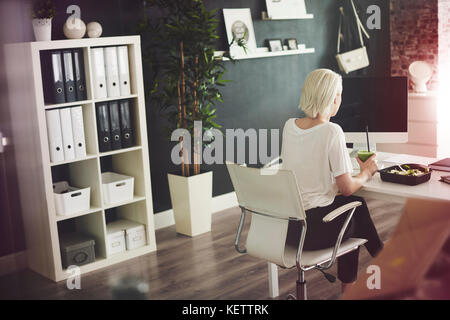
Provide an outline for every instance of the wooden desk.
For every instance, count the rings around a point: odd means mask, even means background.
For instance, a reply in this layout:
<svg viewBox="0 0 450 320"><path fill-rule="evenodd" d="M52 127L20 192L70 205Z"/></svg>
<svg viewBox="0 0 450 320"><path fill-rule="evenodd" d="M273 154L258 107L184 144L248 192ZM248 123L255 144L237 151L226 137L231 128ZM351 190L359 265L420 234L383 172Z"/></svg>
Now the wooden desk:
<svg viewBox="0 0 450 320"><path fill-rule="evenodd" d="M400 203L404 203L408 198L430 200L450 200L450 185L439 181L440 177L444 175L450 175L450 172L433 171L430 181L416 186L408 186L386 182L382 181L378 173L359 190L355 195L363 197L372 198ZM377 154L378 166L385 168L399 163L386 162L385 160L399 155L380 152ZM437 159L404 155L405 159L410 158L415 162L428 165L430 163L437 161Z"/></svg>
<svg viewBox="0 0 450 320"><path fill-rule="evenodd" d="M450 274L448 252L442 252L443 245L449 239L450 231L450 201L412 199L408 201L399 223L391 239L386 243L382 252L370 262L370 266L376 266L379 271L379 289L373 286L375 280L372 272L361 272L356 283L343 294L342 299L354 300L365 299L450 299ZM438 261L439 268L435 268L433 276L425 277L431 267L435 265L440 254L445 258Z"/></svg>
<svg viewBox="0 0 450 320"><path fill-rule="evenodd" d="M450 201L450 185L439 181L441 175L450 175L450 172L445 172L433 171L429 182L415 186L409 186L391 183L382 181L379 173L375 174L373 178L364 185L355 195L367 198L374 198L390 202L405 203L409 199L416 199L436 201ZM385 168L400 163L386 162L391 158L400 156L412 160L407 162L418 163L427 165L438 160L433 158L420 157L407 155L401 155L381 152L377 152L377 160L380 168ZM276 265L272 263L268 263L269 283L269 296L272 298L278 297L279 293L278 280L278 270ZM450 209L447 213L450 214Z"/></svg>

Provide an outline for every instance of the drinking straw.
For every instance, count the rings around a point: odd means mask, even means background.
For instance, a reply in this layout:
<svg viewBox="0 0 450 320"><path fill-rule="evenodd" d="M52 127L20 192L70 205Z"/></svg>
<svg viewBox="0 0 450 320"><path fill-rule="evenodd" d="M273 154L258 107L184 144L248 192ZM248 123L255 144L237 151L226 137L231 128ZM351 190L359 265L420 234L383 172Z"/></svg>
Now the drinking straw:
<svg viewBox="0 0 450 320"><path fill-rule="evenodd" d="M366 131L367 145L368 152L370 152L369 136L368 131L368 126L366 126Z"/></svg>

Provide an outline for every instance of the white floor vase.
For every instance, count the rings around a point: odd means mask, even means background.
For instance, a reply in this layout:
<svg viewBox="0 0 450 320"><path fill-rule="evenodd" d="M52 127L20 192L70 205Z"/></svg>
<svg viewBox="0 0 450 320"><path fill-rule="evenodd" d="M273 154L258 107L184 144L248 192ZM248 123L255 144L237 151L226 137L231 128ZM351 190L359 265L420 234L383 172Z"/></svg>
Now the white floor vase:
<svg viewBox="0 0 450 320"><path fill-rule="evenodd" d="M198 175L187 177L172 174L168 174L168 178L171 198L176 226L176 232L193 237L194 236L211 231L212 197L212 172L207 172Z"/></svg>

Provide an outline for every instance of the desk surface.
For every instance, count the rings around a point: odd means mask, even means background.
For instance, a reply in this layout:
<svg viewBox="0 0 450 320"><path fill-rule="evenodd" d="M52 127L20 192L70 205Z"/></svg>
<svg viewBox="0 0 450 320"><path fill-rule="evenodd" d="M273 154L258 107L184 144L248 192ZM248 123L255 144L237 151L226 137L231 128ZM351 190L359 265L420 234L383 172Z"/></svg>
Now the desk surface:
<svg viewBox="0 0 450 320"><path fill-rule="evenodd" d="M411 198L435 200L445 200L450 201L450 185L439 181L440 177L444 175L450 175L450 172L433 171L430 181L416 186L409 186L382 181L379 173L375 174L371 180L364 184L364 186L355 194L359 196L377 198L397 202L404 202L407 198ZM385 161L393 157L399 158L399 155L381 152L377 152L377 159L380 168L383 168L394 165L399 163L389 162ZM436 161L438 159L413 156L411 156L411 159L415 160L414 163L428 164ZM401 156L407 159L408 155Z"/></svg>

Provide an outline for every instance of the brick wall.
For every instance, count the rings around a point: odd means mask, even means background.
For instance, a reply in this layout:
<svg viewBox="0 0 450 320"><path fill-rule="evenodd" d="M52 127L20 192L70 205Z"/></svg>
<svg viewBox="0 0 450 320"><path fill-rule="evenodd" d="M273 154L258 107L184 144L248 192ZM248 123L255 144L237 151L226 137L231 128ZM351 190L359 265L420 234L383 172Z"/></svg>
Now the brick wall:
<svg viewBox="0 0 450 320"><path fill-rule="evenodd" d="M438 22L438 0L391 0L390 30L391 40L391 76L408 76L408 68L411 63L418 60L422 60L431 64L434 69L434 74L428 85L429 90L437 89L438 79L439 45ZM450 0L439 0L448 6Z"/></svg>
<svg viewBox="0 0 450 320"><path fill-rule="evenodd" d="M450 0L439 0L438 6L439 26L439 67L441 73L440 78L441 81L446 80L444 81L449 82L450 78ZM450 83L445 83L446 86Z"/></svg>

